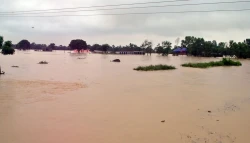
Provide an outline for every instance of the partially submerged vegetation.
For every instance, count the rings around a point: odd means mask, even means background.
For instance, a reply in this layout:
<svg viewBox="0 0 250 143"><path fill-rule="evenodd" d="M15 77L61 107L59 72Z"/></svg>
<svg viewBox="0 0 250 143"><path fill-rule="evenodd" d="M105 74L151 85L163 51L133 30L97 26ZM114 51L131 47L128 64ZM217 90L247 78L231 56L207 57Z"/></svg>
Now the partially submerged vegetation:
<svg viewBox="0 0 250 143"><path fill-rule="evenodd" d="M111 62L121 62L120 59L116 59Z"/></svg>
<svg viewBox="0 0 250 143"><path fill-rule="evenodd" d="M161 65L156 65L144 66L140 66L136 68L134 68L134 70L141 71L149 71L164 70L170 70L177 69L173 66L165 65L159 64Z"/></svg>
<svg viewBox="0 0 250 143"><path fill-rule="evenodd" d="M14 48L12 48L12 42L10 41L6 41L3 46L2 49L1 53L4 55L13 55L15 52Z"/></svg>
<svg viewBox="0 0 250 143"><path fill-rule="evenodd" d="M182 64L183 67L187 67L198 68L207 68L211 67L224 66L241 66L242 64L238 61L234 61L230 59L224 58L220 61L217 61L213 62L215 61L204 63L190 63Z"/></svg>
<svg viewBox="0 0 250 143"><path fill-rule="evenodd" d="M0 67L0 75L2 74L6 74L5 73L4 71L1 71L1 65Z"/></svg>

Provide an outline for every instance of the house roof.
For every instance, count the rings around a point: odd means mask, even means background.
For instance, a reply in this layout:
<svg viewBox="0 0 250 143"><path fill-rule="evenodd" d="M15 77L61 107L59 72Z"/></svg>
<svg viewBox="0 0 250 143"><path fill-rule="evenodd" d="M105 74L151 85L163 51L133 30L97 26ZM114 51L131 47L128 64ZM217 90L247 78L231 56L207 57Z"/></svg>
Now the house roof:
<svg viewBox="0 0 250 143"><path fill-rule="evenodd" d="M179 47L174 50L172 51L175 52L186 52L187 50L187 48L183 48Z"/></svg>

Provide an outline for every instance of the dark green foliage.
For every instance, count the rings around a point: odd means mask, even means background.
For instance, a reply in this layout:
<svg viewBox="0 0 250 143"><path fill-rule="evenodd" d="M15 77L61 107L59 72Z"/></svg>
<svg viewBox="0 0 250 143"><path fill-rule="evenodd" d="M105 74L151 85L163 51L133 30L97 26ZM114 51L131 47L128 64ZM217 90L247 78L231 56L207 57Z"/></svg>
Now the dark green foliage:
<svg viewBox="0 0 250 143"><path fill-rule="evenodd" d="M110 46L110 44L107 50L108 51L112 53L115 53L119 51L119 52L122 51L143 51L143 48L138 46L135 44L130 43L129 45L121 46L116 46L114 45ZM96 51L94 50L103 51L103 45L95 44L94 45L90 46L92 45L88 45L88 49L91 51Z"/></svg>
<svg viewBox="0 0 250 143"><path fill-rule="evenodd" d="M171 49L172 45L171 47L172 43L168 41L163 41L162 44L158 44L156 48L155 49L156 53L161 54L163 55L161 56L166 56L170 53Z"/></svg>
<svg viewBox="0 0 250 143"><path fill-rule="evenodd" d="M249 47L250 45L250 39L246 39L246 43Z"/></svg>
<svg viewBox="0 0 250 143"><path fill-rule="evenodd" d="M98 44L95 44L91 46L91 44L89 48L92 52L93 51L97 50L102 51L102 46Z"/></svg>
<svg viewBox="0 0 250 143"><path fill-rule="evenodd" d="M48 46L43 47L43 49L41 50L46 51L53 51L55 49L55 45L56 44L52 43ZM32 44L33 44L33 43L32 42Z"/></svg>
<svg viewBox="0 0 250 143"><path fill-rule="evenodd" d="M13 49L12 46L12 42L10 41L6 41L3 46L2 49L2 54L5 55L11 55L15 53L14 47Z"/></svg>
<svg viewBox="0 0 250 143"><path fill-rule="evenodd" d="M234 61L230 59L224 58L222 60L223 65L226 66L242 66L241 62L237 61Z"/></svg>
<svg viewBox="0 0 250 143"><path fill-rule="evenodd" d="M153 50L152 47L153 46L151 41L145 40L141 46L141 49L142 47L145 51L145 53L150 54L150 56Z"/></svg>
<svg viewBox="0 0 250 143"><path fill-rule="evenodd" d="M84 49L85 50L88 48L87 45L86 41L79 39L75 39L77 40L72 40L69 45L69 47L73 50L78 50L76 51L81 52L79 51Z"/></svg>
<svg viewBox="0 0 250 143"><path fill-rule="evenodd" d="M164 50L163 45L162 47L159 43L155 48L156 53L161 54L162 54Z"/></svg>
<svg viewBox="0 0 250 143"><path fill-rule="evenodd" d="M45 44L41 44L31 43L31 49L32 49L36 50L34 51L43 50L47 48L47 45Z"/></svg>
<svg viewBox="0 0 250 143"><path fill-rule="evenodd" d="M55 49L55 45L56 44L52 43L48 46L49 49L54 50Z"/></svg>
<svg viewBox="0 0 250 143"><path fill-rule="evenodd" d="M106 44L104 44L101 46L102 48L103 53L107 53L107 52L110 47L110 45Z"/></svg>
<svg viewBox="0 0 250 143"><path fill-rule="evenodd" d="M0 36L0 50L2 48L3 42L4 40L2 36Z"/></svg>
<svg viewBox="0 0 250 143"><path fill-rule="evenodd" d="M31 45L29 41L27 40L21 40L17 45L17 47L16 48L20 50L26 50L30 49Z"/></svg>
<svg viewBox="0 0 250 143"><path fill-rule="evenodd" d="M234 61L230 59L224 58L220 61L218 61L214 62L214 61L206 63L190 63L182 64L183 67L187 67L198 68L206 68L220 66L241 66L242 64L238 61Z"/></svg>
<svg viewBox="0 0 250 143"><path fill-rule="evenodd" d="M143 71L148 71L163 70L170 70L177 69L173 66L165 65L159 64L161 65L156 65L144 66L140 66L136 68L134 68L134 70Z"/></svg>
<svg viewBox="0 0 250 143"><path fill-rule="evenodd" d="M183 47L187 47L188 51L188 55L194 56L205 57L222 57L223 55L228 56L235 56L238 58L250 58L250 40L248 39L247 39L243 42L239 42L237 43L231 40L228 45L224 42L220 42L218 45L217 42L215 40L211 41L206 41L202 38L198 38L191 36L186 36L184 41L183 39L182 41L182 45Z"/></svg>

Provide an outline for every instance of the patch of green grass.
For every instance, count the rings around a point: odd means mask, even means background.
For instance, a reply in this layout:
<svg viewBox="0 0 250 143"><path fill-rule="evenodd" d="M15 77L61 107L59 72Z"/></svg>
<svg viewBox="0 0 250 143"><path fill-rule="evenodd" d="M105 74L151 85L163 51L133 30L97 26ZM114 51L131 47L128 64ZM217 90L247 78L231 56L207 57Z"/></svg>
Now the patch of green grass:
<svg viewBox="0 0 250 143"><path fill-rule="evenodd" d="M241 66L242 64L238 61L234 61L230 59L224 58L220 61L218 61L214 62L214 61L206 63L190 63L182 64L183 67L187 67L198 68L207 68L211 67L224 66Z"/></svg>
<svg viewBox="0 0 250 143"><path fill-rule="evenodd" d="M134 70L141 71L149 71L164 70L170 70L177 69L173 66L165 65L159 64L161 65L156 65L144 66L140 66L136 68L134 68Z"/></svg>

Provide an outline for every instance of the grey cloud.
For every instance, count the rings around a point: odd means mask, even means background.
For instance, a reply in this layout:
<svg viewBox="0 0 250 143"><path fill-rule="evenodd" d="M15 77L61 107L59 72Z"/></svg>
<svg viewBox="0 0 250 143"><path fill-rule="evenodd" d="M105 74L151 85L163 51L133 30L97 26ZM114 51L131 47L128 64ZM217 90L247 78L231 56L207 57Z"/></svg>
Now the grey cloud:
<svg viewBox="0 0 250 143"><path fill-rule="evenodd" d="M133 42L138 44L145 39L153 38L151 40L155 41L154 43L160 42L160 40L173 40L178 37L183 37L192 34L195 36L201 36L211 38L219 41L232 39L241 40L238 38L246 38L246 32L250 30L250 19L248 18L249 12L226 12L204 13L169 14L141 15L109 16L77 17L64 17L38 18L34 17L26 18L0 17L0 34L11 40L15 43L22 39L28 39L31 41L48 43L53 42L67 45L72 38L82 38L91 43L103 42L101 43L121 44ZM1 11L16 10L45 9L53 8L86 6L91 5L97 5L116 4L119 2L112 0L91 0L84 1L78 0L69 1L63 0L46 0L42 1L34 0L27 0L25 1L19 0L5 1L0 7ZM240 4L211 5L199 6L176 7L156 8L139 9L129 10L103 11L94 12L97 14L139 12L173 11L202 10L225 9L240 9L249 7L250 3ZM192 3L203 2L214 2L219 0L203 1L193 0ZM123 0L118 3L131 3L136 2L131 0L127 1ZM75 14L92 14L93 12L79 12ZM138 2L146 2L146 0L135 1ZM166 3L169 4L177 4L175 3ZM232 35L228 35L229 32Z"/></svg>

